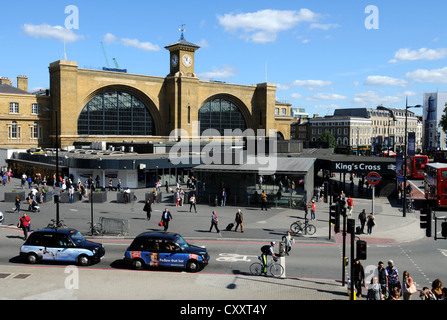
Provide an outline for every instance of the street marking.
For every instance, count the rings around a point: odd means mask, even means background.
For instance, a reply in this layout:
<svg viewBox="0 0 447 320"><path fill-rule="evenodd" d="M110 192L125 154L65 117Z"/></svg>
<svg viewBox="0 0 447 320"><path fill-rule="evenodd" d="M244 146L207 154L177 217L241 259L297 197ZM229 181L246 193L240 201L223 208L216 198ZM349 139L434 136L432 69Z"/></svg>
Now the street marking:
<svg viewBox="0 0 447 320"><path fill-rule="evenodd" d="M443 255L447 257L447 250L445 249L439 249L438 247L438 249Z"/></svg>
<svg viewBox="0 0 447 320"><path fill-rule="evenodd" d="M255 258L259 256L255 255L243 255L228 253L221 253L219 258L216 258L216 261L229 262L240 262L240 261L245 262L249 262L253 261L248 257Z"/></svg>

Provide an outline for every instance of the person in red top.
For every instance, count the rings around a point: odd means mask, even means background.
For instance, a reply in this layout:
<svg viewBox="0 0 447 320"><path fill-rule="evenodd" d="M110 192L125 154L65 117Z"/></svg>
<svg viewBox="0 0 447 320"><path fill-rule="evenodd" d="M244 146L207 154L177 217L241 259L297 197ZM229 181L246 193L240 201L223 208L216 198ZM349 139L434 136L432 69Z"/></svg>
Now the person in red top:
<svg viewBox="0 0 447 320"><path fill-rule="evenodd" d="M353 206L353 199L349 196L348 195L347 203L348 215L351 215L352 214Z"/></svg>
<svg viewBox="0 0 447 320"><path fill-rule="evenodd" d="M24 235L24 239L26 240L28 236L28 232L30 231L30 221L31 221L30 217L28 217L26 213L23 213L23 215L20 219L18 225L19 228L22 228Z"/></svg>
<svg viewBox="0 0 447 320"><path fill-rule="evenodd" d="M315 220L315 215L316 207L315 202L316 201L312 200L311 209L311 220Z"/></svg>

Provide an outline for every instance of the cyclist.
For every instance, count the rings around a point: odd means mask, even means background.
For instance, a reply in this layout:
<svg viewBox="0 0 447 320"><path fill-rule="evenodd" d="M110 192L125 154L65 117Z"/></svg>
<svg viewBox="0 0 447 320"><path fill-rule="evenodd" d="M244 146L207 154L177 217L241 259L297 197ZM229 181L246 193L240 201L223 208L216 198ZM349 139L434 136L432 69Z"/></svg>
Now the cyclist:
<svg viewBox="0 0 447 320"><path fill-rule="evenodd" d="M264 245L261 249L262 254L261 255L261 260L263 267L263 273L264 275L267 274L267 257L268 255L272 255L274 260L276 261L276 256L274 252L274 247L276 243L277 242L273 241L269 244L271 245Z"/></svg>

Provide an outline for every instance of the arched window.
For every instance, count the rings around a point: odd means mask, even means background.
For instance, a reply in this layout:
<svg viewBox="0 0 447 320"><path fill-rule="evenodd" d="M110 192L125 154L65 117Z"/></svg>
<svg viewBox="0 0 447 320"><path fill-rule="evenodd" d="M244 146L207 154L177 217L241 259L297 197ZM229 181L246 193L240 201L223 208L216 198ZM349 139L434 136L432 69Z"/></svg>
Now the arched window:
<svg viewBox="0 0 447 320"><path fill-rule="evenodd" d="M241 129L243 132L247 127L244 117L238 107L232 102L222 98L217 98L207 102L200 108L198 116L200 124L200 135L207 129L214 129L218 131L223 135L225 129Z"/></svg>
<svg viewBox="0 0 447 320"><path fill-rule="evenodd" d="M109 91L96 96L87 103L81 112L78 119L78 134L85 135L155 135L155 126L153 118L148 109L139 99L134 96L124 92L116 91Z"/></svg>

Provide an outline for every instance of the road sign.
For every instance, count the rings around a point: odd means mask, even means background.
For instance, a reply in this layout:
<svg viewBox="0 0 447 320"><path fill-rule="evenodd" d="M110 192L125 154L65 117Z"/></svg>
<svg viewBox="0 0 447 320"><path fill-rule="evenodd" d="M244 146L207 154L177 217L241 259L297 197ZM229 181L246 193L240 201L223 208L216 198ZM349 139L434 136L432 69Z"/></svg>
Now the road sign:
<svg viewBox="0 0 447 320"><path fill-rule="evenodd" d="M374 172L370 172L367 176L366 179L370 185L376 185L380 182L382 178L381 177L378 173Z"/></svg>

